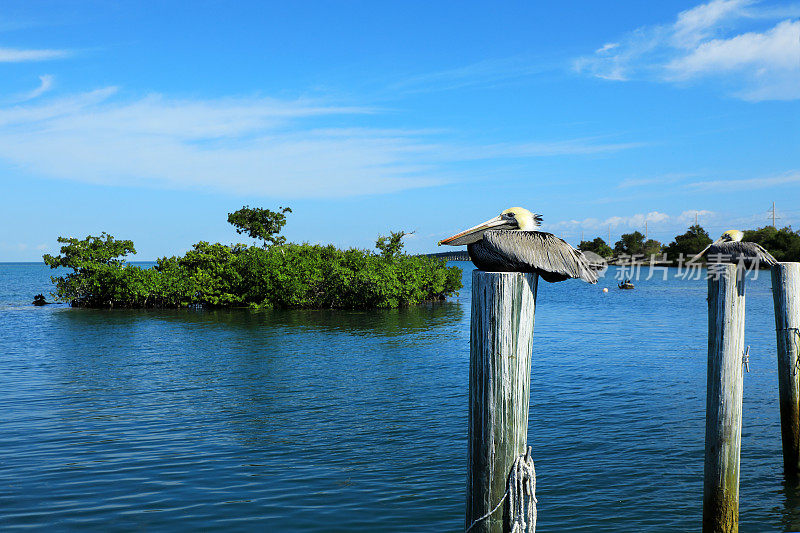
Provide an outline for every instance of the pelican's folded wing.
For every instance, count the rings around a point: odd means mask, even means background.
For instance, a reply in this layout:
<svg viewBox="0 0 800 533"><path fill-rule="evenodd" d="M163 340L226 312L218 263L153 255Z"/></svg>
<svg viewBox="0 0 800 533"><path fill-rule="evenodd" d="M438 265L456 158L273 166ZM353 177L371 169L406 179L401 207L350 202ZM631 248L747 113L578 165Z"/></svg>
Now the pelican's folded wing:
<svg viewBox="0 0 800 533"><path fill-rule="evenodd" d="M770 266L774 266L778 264L778 261L765 249L761 245L756 244L759 251L759 260Z"/></svg>
<svg viewBox="0 0 800 533"><path fill-rule="evenodd" d="M534 231L504 230L494 230L485 232L483 239L485 247L499 256L504 256L507 260L520 264L520 271L536 271L547 281L560 281L571 278L579 278L591 283L597 283L597 274L590 266L589 262L585 256L566 242L550 233Z"/></svg>
<svg viewBox="0 0 800 533"><path fill-rule="evenodd" d="M774 266L779 262L770 253L759 244L753 242L733 241L735 242L726 243L726 248L732 250L732 253L734 261L738 261L740 257L745 258L749 258L750 260L757 259L759 263L765 264L769 266Z"/></svg>

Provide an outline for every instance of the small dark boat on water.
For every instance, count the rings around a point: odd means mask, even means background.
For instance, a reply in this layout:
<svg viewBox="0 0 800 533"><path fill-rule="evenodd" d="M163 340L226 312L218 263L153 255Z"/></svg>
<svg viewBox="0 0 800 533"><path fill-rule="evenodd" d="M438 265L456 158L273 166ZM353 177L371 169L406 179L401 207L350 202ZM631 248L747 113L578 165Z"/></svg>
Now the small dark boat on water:
<svg viewBox="0 0 800 533"><path fill-rule="evenodd" d="M618 288L624 290L631 290L635 288L634 284L631 283L630 280L625 280L625 281L618 283Z"/></svg>

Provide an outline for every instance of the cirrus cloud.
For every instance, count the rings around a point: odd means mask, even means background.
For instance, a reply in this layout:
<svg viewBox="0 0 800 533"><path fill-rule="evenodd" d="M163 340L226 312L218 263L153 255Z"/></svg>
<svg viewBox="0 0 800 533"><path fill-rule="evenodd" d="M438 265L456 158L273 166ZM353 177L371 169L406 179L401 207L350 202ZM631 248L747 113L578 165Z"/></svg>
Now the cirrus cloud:
<svg viewBox="0 0 800 533"><path fill-rule="evenodd" d="M17 99L19 101L25 101L34 99L51 90L54 84L54 77L51 75L41 75L39 77L40 83L38 87L24 94L20 95Z"/></svg>
<svg viewBox="0 0 800 533"><path fill-rule="evenodd" d="M440 130L404 130L362 125L366 121L376 122L379 111L365 106L339 106L319 100L257 98L178 99L157 95L126 99L115 86L65 97L43 98L0 109L0 160L32 175L98 184L194 189L239 194L292 198L339 197L387 193L442 184L452 180L454 162L582 155L598 155L639 147L641 143L613 142L597 137L548 141L521 141L479 146L449 142ZM44 78L38 92L44 93L50 80Z"/></svg>
<svg viewBox="0 0 800 533"><path fill-rule="evenodd" d="M592 217L581 220L572 220L559 222L547 226L551 229L562 229L579 228L591 230L597 230L606 228L619 229L643 227L647 223L652 223L656 224L670 222L677 218L658 211L654 211L646 213L641 213L625 216L613 216L602 219Z"/></svg>
<svg viewBox="0 0 800 533"><path fill-rule="evenodd" d="M602 46L592 54L575 59L573 66L576 71L611 80L649 79L677 83L686 83L702 79L713 79L730 88L735 96L749 100L791 100L800 97L800 22L791 18L800 15L800 7L793 6L777 9L747 0L713 0L680 13L672 24L641 27L620 39Z"/></svg>
<svg viewBox="0 0 800 533"><path fill-rule="evenodd" d="M12 63L25 62L42 61L65 58L71 55L71 52L67 50L49 49L25 49L0 47L0 63Z"/></svg>
<svg viewBox="0 0 800 533"><path fill-rule="evenodd" d="M736 191L761 189L800 184L800 172L796 171L790 171L780 175L752 178L700 181L687 184L687 187L697 191L705 191L710 190L731 192Z"/></svg>

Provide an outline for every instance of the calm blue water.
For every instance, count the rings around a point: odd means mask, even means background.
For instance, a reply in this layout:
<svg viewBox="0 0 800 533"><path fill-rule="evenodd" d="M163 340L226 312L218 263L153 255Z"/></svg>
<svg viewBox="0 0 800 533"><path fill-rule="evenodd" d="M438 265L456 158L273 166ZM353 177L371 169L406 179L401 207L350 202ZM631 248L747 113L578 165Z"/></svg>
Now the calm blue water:
<svg viewBox="0 0 800 533"><path fill-rule="evenodd" d="M51 291L47 267L33 264L0 264L0 530L37 528L94 530L457 531L463 528L466 450L470 264L463 262L465 290L450 302L401 310L372 312L104 311L29 306L35 293ZM539 531L698 531L702 496L706 345L706 282L655 278L638 282L635 291L618 291L612 279L593 287L576 281L540 285L536 316L529 442L533 447L538 477ZM797 493L782 484L773 312L769 276L763 274L748 284L746 342L751 345L751 372L745 376L740 499L742 531L781 531L800 525Z"/></svg>

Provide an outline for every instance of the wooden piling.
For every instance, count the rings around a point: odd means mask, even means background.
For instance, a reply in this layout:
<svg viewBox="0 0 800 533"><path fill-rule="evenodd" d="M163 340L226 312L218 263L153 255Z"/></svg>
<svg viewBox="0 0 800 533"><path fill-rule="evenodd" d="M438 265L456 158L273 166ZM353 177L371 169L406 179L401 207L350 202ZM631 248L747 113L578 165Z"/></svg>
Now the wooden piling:
<svg viewBox="0 0 800 533"><path fill-rule="evenodd" d="M800 263L792 262L780 263L772 269L772 282L776 329L779 395L784 471L786 477L793 480L800 478L800 370L798 363L800 352Z"/></svg>
<svg viewBox="0 0 800 533"><path fill-rule="evenodd" d="M490 516L475 523L480 517L493 510L505 495L508 475L515 459L526 452L530 388L531 357L535 308L538 279L536 274L486 272L474 270L472 280L472 305L470 347L469 392L468 460L466 527L473 525L472 532L508 532L508 506L506 501Z"/></svg>
<svg viewBox="0 0 800 533"><path fill-rule="evenodd" d="M708 351L703 516L703 533L723 533L738 532L739 480L742 410L744 330L745 314L745 271L730 263L708 266Z"/></svg>

